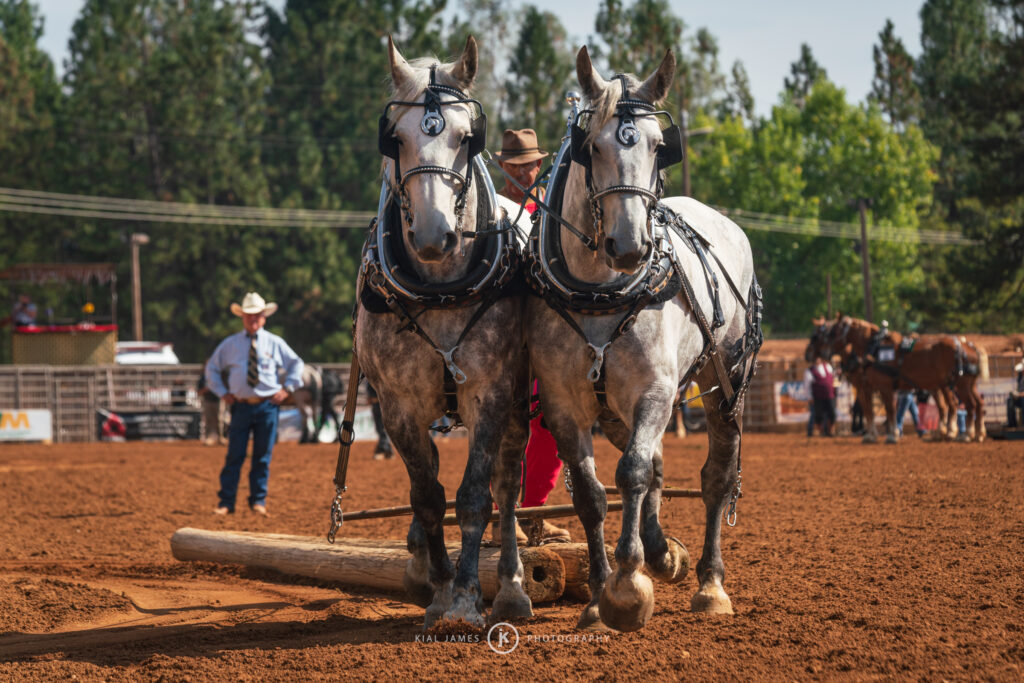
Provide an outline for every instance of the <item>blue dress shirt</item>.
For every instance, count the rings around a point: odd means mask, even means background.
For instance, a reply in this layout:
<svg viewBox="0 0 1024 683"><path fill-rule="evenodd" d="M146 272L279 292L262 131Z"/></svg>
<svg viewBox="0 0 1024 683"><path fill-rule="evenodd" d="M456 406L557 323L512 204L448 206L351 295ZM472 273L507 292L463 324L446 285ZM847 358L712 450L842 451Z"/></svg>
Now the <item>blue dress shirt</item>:
<svg viewBox="0 0 1024 683"><path fill-rule="evenodd" d="M213 393L221 397L229 392L238 398L270 397L283 387L291 393L302 386L302 375L304 363L282 338L261 328L257 332L258 382L254 388L247 384L247 374L250 344L248 333L244 330L228 337L217 347L206 366L205 376L207 385ZM284 369L284 381L279 380L278 369ZM222 372L227 374L227 385L222 378Z"/></svg>

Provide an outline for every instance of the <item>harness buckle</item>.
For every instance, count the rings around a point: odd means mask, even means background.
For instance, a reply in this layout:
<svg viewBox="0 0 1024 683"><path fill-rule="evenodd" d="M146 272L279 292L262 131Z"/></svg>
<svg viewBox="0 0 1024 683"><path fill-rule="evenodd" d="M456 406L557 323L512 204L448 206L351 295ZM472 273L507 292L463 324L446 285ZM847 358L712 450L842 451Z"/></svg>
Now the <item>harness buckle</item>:
<svg viewBox="0 0 1024 683"><path fill-rule="evenodd" d="M463 371L454 363L453 356L459 347L457 345L450 350L446 352L440 349L435 349L442 357L446 367L451 374L456 384L463 384L467 381L467 377Z"/></svg>
<svg viewBox="0 0 1024 683"><path fill-rule="evenodd" d="M610 346L612 342L611 341L599 347L588 342L587 343L594 354L594 360L587 377L591 383L596 383L600 378L604 362L604 356L606 351Z"/></svg>

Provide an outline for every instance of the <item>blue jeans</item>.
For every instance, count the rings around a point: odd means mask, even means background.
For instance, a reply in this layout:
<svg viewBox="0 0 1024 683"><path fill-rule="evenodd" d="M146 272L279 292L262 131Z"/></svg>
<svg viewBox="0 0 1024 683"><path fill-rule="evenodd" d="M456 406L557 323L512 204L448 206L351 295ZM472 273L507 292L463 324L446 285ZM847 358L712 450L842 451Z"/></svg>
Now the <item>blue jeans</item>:
<svg viewBox="0 0 1024 683"><path fill-rule="evenodd" d="M961 408L957 410L956 416L957 414L958 435L967 434L967 423L966 425L967 412L965 408Z"/></svg>
<svg viewBox="0 0 1024 683"><path fill-rule="evenodd" d="M903 429L903 421L907 410L909 409L912 420L916 430L921 432L919 414L916 400L913 392L900 392L898 395L898 400L895 417L895 422L898 434L902 435Z"/></svg>
<svg viewBox="0 0 1024 683"><path fill-rule="evenodd" d="M241 469L245 460L250 431L253 439L253 457L249 475L249 506L265 503L273 445L276 441L279 407L268 400L257 404L236 403L232 405L228 449L224 466L220 474L220 490L218 494L221 506L234 510Z"/></svg>

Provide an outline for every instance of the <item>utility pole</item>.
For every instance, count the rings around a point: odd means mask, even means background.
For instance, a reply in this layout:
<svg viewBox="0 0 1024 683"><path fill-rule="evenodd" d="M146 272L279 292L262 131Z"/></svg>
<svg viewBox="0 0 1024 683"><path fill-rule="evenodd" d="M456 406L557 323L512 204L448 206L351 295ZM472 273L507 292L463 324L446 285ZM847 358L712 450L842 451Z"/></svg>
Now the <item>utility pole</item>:
<svg viewBox="0 0 1024 683"><path fill-rule="evenodd" d="M132 282L133 310L133 329L135 341L142 341L141 281L140 277L139 246L149 242L149 236L143 233L133 233L130 238Z"/></svg>
<svg viewBox="0 0 1024 683"><path fill-rule="evenodd" d="M691 196L691 188L688 147L690 138L710 133L713 131L713 127L703 127L696 129L690 130L688 126L689 115L684 104L680 112L680 117L681 123L680 127L682 144L682 165L683 187L683 195L688 197Z"/></svg>
<svg viewBox="0 0 1024 683"><path fill-rule="evenodd" d="M861 249L862 269L864 288L865 311L866 319L869 323L873 321L873 309L869 254L866 224L866 209L871 203L871 199L861 198L857 198L857 205L860 219L861 233Z"/></svg>
<svg viewBox="0 0 1024 683"><path fill-rule="evenodd" d="M826 319L831 319L833 314L832 301L832 277L830 273L826 275L826 289L827 311Z"/></svg>

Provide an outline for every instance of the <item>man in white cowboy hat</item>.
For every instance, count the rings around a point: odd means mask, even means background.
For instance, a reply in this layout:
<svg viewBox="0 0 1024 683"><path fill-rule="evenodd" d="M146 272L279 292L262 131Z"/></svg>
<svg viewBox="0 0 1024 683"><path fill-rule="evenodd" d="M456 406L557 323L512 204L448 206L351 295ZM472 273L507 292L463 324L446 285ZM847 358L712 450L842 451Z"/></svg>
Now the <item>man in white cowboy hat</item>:
<svg viewBox="0 0 1024 683"><path fill-rule="evenodd" d="M280 403L302 385L303 362L282 338L263 329L267 318L278 310L277 303L267 303L257 292L248 292L240 304L232 303L230 309L233 314L242 318L243 330L226 338L216 349L206 365L205 375L207 387L227 404L231 413L226 460L220 475L219 502L213 513L224 516L234 512L238 483L251 432L253 440L253 455L249 479L249 506L256 514L267 515L266 498L272 449L276 439ZM284 369L284 380L279 382L279 369Z"/></svg>

